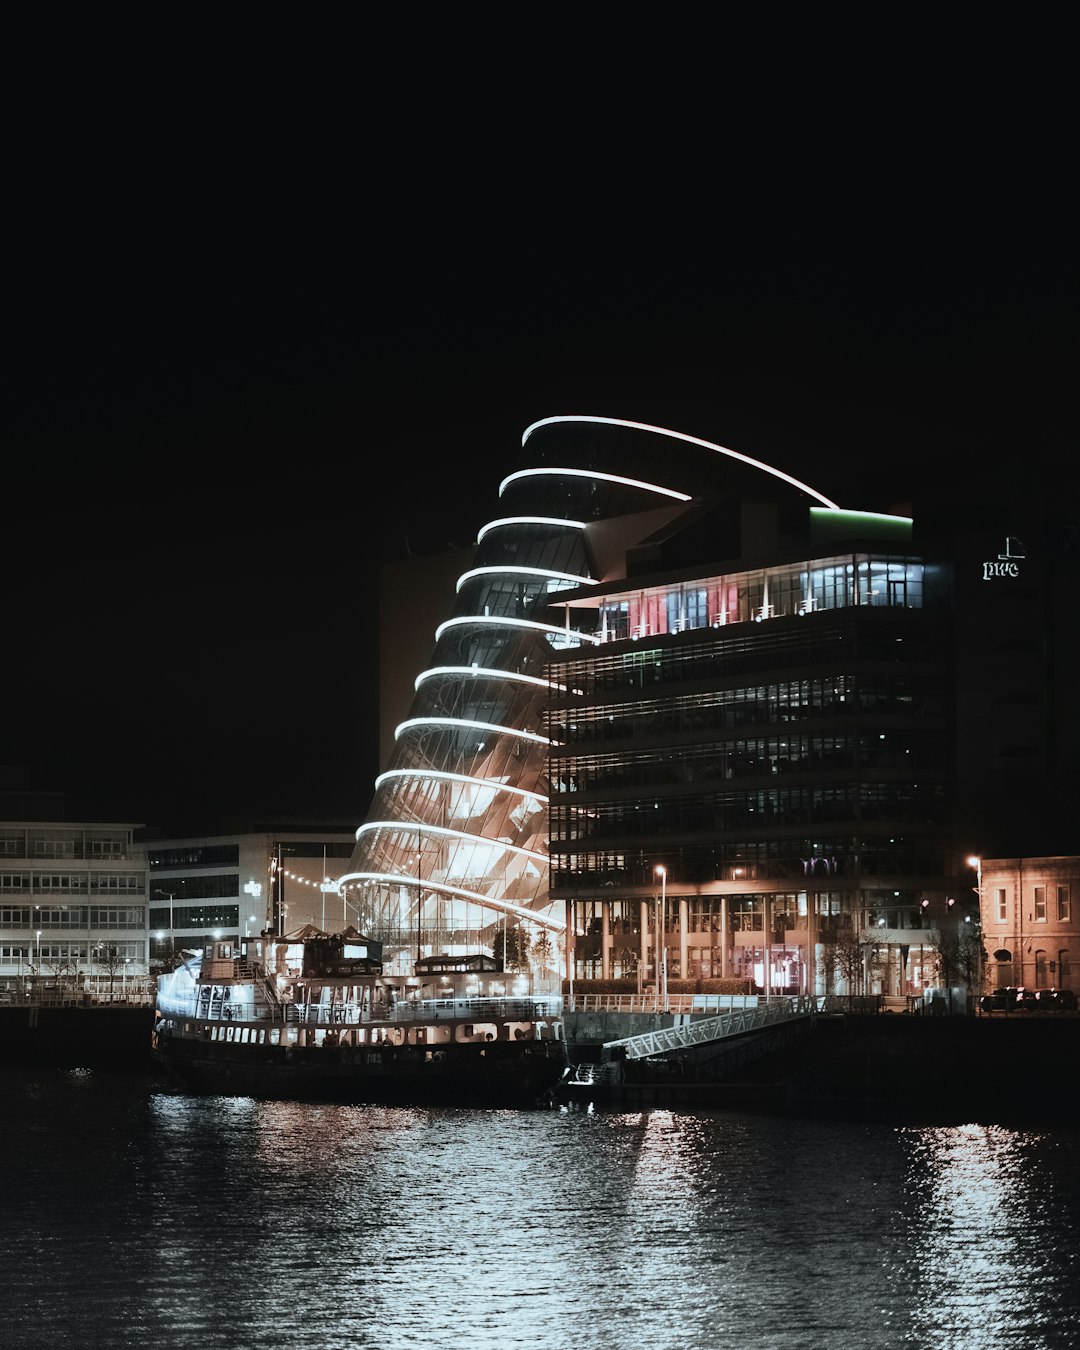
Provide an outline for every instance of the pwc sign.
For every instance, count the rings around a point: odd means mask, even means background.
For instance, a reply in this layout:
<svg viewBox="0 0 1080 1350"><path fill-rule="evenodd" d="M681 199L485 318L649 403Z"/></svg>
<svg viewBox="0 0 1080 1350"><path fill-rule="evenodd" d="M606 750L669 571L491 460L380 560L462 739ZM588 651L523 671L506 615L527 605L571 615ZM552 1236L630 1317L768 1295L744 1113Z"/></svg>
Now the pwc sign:
<svg viewBox="0 0 1080 1350"><path fill-rule="evenodd" d="M983 581L1001 578L1015 578L1020 576L1019 562L1026 557L1022 542L1013 536L1006 536L1005 553L998 553L996 560L985 560L982 564L982 577Z"/></svg>

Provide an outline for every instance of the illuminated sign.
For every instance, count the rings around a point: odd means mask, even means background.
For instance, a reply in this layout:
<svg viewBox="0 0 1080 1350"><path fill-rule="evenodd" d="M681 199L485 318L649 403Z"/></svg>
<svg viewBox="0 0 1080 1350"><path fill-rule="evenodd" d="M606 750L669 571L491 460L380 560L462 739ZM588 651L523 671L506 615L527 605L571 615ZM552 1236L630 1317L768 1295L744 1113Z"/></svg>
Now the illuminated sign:
<svg viewBox="0 0 1080 1350"><path fill-rule="evenodd" d="M1013 536L1006 536L1005 552L998 554L995 560L985 560L982 564L982 580L989 580L999 578L1017 578L1020 574L1019 562L1026 556L1022 542Z"/></svg>

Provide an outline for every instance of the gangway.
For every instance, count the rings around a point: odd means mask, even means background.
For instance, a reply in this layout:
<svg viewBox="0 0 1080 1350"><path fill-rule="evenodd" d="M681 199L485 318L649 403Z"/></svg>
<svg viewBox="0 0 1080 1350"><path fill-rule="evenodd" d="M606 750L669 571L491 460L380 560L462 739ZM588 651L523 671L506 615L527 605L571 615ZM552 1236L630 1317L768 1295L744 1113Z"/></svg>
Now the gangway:
<svg viewBox="0 0 1080 1350"><path fill-rule="evenodd" d="M613 1058L612 1051L621 1050L625 1059L639 1059L689 1048L804 1018L811 1018L824 1010L826 997L811 995L773 997L754 1006L733 1009L715 1016L687 1020L671 1027L647 1032L603 1043L604 1058Z"/></svg>

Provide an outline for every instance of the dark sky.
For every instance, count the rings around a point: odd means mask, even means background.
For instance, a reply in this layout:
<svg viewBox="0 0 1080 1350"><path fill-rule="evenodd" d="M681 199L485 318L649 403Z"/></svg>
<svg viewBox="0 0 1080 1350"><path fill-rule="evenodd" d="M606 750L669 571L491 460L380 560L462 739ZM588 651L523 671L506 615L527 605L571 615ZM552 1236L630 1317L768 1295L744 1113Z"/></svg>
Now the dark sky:
<svg viewBox="0 0 1080 1350"><path fill-rule="evenodd" d="M1003 487L1032 474L1071 472L1076 452L1077 266L1066 130L1075 112L1053 77L1005 90L990 69L959 84L945 54L890 73L868 68L844 83L789 79L799 55L750 58L765 84L719 78L693 96L669 63L663 87L643 74L653 38L636 35L637 61L604 75L601 39L569 56L556 32L526 64L504 45L502 74L449 25L415 50L370 34L352 45L328 28L203 45L190 36L164 60L86 65L77 45L30 60L10 170L2 390L5 728L0 763L24 767L34 789L77 792L90 812L178 828L223 815L272 812L362 819L374 776L377 561L468 541L497 508L497 488L530 421L562 412L630 417L712 439L796 473L847 505L884 510L926 482Z"/></svg>

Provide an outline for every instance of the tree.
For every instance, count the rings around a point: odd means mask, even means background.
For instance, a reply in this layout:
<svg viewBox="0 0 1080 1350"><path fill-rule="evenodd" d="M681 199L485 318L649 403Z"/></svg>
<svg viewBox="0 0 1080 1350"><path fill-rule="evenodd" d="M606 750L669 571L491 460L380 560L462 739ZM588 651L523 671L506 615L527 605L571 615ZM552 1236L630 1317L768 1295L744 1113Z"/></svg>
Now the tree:
<svg viewBox="0 0 1080 1350"><path fill-rule="evenodd" d="M508 918L505 924L500 924L497 929L493 946L496 959L501 959L504 970L511 971L520 971L527 968L530 942L528 932L521 926L520 921L516 921L511 925Z"/></svg>
<svg viewBox="0 0 1080 1350"><path fill-rule="evenodd" d="M103 946L96 949L96 959L98 964L104 968L109 977L109 986L110 1000L112 999L115 981L115 974L122 969L125 963L125 958L117 947L112 945Z"/></svg>
<svg viewBox="0 0 1080 1350"><path fill-rule="evenodd" d="M967 924L933 930L929 936L929 946L936 954L940 980L945 987L951 989L955 983L960 983L970 991L977 988L981 969L982 947L979 937Z"/></svg>
<svg viewBox="0 0 1080 1350"><path fill-rule="evenodd" d="M531 960L533 965L542 972L554 969L555 953L554 946L549 935L546 930L541 930L531 944Z"/></svg>
<svg viewBox="0 0 1080 1350"><path fill-rule="evenodd" d="M56 980L58 987L62 987L65 984L73 990L78 970L77 963L69 957L59 957L61 958L46 959L43 963Z"/></svg>
<svg viewBox="0 0 1080 1350"><path fill-rule="evenodd" d="M848 994L865 993L865 973L867 959L874 945L873 939L866 932L860 932L853 928L839 928L837 932L835 941L829 945L832 951L835 964L846 985Z"/></svg>

